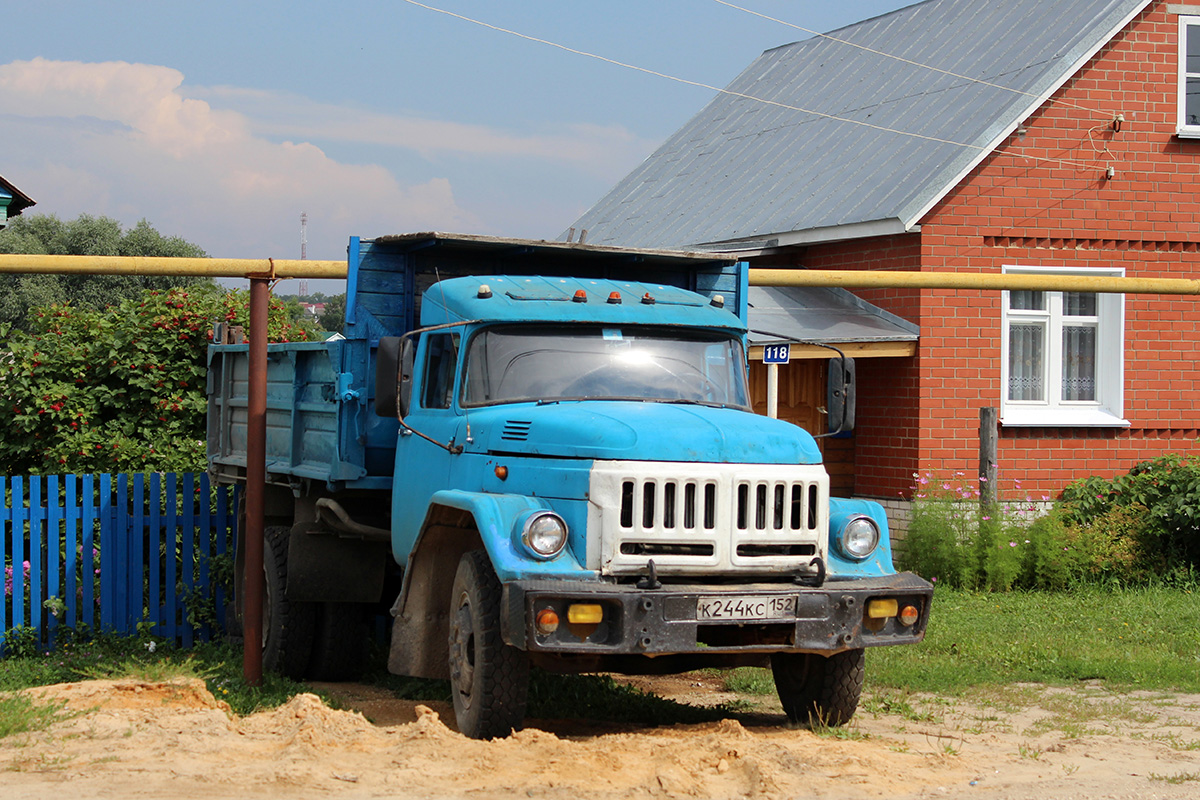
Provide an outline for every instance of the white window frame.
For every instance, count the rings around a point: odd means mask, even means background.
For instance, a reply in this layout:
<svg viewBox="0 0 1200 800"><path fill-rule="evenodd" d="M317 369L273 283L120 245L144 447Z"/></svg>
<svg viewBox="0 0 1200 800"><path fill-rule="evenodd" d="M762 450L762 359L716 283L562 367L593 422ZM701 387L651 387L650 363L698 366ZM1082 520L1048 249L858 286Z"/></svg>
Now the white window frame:
<svg viewBox="0 0 1200 800"><path fill-rule="evenodd" d="M1186 52L1187 36L1189 27L1194 27L1200 36L1200 16L1180 15L1179 20L1178 35L1177 76L1177 136L1184 138L1200 138L1200 122L1189 124L1186 118L1186 90L1189 74L1186 70L1187 66L1187 56ZM1200 78L1200 72L1194 72L1189 75L1195 78Z"/></svg>
<svg viewBox="0 0 1200 800"><path fill-rule="evenodd" d="M1010 311L1010 292L1002 293L1001 348L1001 423L1010 426L1095 427L1128 427L1130 423L1123 418L1124 340L1124 294L1097 293L1096 382L1096 399L1092 401L1066 401L1061 399L1062 349L1063 318L1061 313L1063 292L1045 292L1047 307L1044 319L1047 327L1044 384L1046 388L1045 399L1038 401L1015 401L1009 399L1009 366L1010 322L1029 320L1030 314ZM1124 277L1124 268L1071 268L1007 265L1002 268L1005 274L1029 274Z"/></svg>

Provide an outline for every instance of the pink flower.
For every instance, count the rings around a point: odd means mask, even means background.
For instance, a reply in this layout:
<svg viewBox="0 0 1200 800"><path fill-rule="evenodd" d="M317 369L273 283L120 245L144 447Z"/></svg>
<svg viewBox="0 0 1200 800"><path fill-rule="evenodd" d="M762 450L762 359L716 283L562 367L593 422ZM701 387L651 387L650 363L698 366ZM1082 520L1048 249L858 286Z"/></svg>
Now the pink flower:
<svg viewBox="0 0 1200 800"><path fill-rule="evenodd" d="M1009 546L1015 548L1017 545L1018 544L1014 541L1010 541Z"/></svg>

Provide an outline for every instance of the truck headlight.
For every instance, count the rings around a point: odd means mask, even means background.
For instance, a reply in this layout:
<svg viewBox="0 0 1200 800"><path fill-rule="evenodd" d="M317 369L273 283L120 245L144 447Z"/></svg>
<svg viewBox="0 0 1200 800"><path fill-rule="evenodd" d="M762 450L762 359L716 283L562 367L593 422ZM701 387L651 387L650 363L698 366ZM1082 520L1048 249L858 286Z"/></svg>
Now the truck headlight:
<svg viewBox="0 0 1200 800"><path fill-rule="evenodd" d="M522 527L521 542L534 557L541 559L549 559L559 554L567 543L568 531L566 523L560 516L550 511L539 511L529 516Z"/></svg>
<svg viewBox="0 0 1200 800"><path fill-rule="evenodd" d="M842 529L837 538L837 545L839 550L848 557L857 560L863 560L870 556L879 544L880 538L879 527L871 517L863 515L859 515L851 518Z"/></svg>

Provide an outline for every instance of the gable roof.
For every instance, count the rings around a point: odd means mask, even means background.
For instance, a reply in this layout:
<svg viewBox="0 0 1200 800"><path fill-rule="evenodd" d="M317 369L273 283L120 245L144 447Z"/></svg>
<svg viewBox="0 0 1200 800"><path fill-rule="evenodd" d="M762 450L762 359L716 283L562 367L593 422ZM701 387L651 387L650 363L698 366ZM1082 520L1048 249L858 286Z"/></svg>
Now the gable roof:
<svg viewBox="0 0 1200 800"><path fill-rule="evenodd" d="M572 227L586 230L589 243L639 247L685 248L720 242L741 242L749 249L908 231L997 145L1152 1L1148 0L929 0L827 34L766 51L721 93L579 219Z"/></svg>
<svg viewBox="0 0 1200 800"><path fill-rule="evenodd" d="M35 204L34 200L22 192L12 184L0 176L0 195L12 198L7 205L7 215L0 214L0 221L4 220L4 216L11 217L18 215L22 210Z"/></svg>

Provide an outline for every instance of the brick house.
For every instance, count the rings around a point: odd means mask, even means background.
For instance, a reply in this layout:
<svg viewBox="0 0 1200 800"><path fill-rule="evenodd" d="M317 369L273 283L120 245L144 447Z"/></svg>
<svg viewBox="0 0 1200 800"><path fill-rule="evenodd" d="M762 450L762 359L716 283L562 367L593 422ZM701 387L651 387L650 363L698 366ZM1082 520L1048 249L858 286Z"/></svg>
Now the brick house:
<svg viewBox="0 0 1200 800"><path fill-rule="evenodd" d="M595 244L713 249L744 253L753 266L863 270L1022 272L1191 278L1200 264L1200 6L1141 0L929 0L828 34L768 51L575 224ZM853 493L902 505L917 472L976 474L979 465L979 408L1000 408L1000 494L1054 495L1071 480L1094 474L1112 476L1149 457L1191 449L1200 432L1199 306L1193 297L1042 292L892 289L855 292L859 297L920 327L915 354L858 359L858 424L853 436Z"/></svg>

